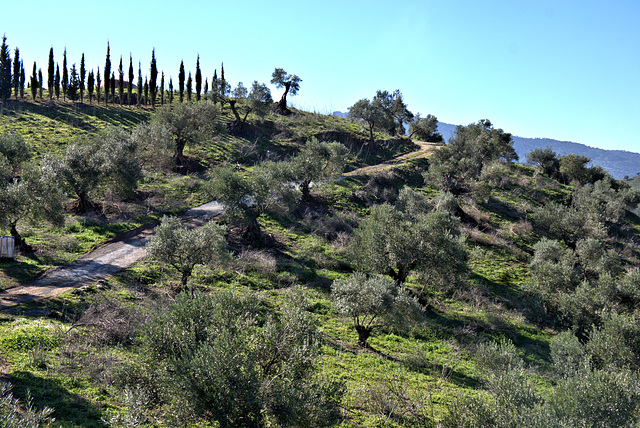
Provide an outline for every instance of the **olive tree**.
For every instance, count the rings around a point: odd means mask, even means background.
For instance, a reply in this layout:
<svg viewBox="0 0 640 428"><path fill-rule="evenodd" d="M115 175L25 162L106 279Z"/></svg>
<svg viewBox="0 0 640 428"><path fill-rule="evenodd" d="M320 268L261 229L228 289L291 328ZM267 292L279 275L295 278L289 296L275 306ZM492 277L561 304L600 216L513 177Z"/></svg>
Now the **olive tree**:
<svg viewBox="0 0 640 428"><path fill-rule="evenodd" d="M296 75L291 75L281 68L276 68L272 74L271 84L273 84L278 88L284 88L285 90L280 100L276 105L276 113L283 115L288 115L292 113L288 108L286 99L287 95L295 96L299 90L301 79Z"/></svg>
<svg viewBox="0 0 640 428"><path fill-rule="evenodd" d="M321 142L314 137L307 141L296 156L291 160L294 179L300 183L300 190L304 199L308 199L310 195L310 187L312 182L334 179L341 175L346 164L346 157L348 153L348 149L342 144L338 142Z"/></svg>
<svg viewBox="0 0 640 428"><path fill-rule="evenodd" d="M250 240L256 242L262 238L261 228L258 220L261 214L268 212L275 212L289 209L298 200L298 193L288 179L291 175L290 165L286 162L266 162L254 167L249 175L229 165L225 165L212 169L210 173L211 179L207 184L206 189L210 197L221 202L225 208L225 216L232 221L240 220L244 225L244 236Z"/></svg>
<svg viewBox="0 0 640 428"><path fill-rule="evenodd" d="M547 147L546 149L537 148L526 154L527 164L534 166L540 172L552 178L558 178L560 171L560 160L557 156L556 152Z"/></svg>
<svg viewBox="0 0 640 428"><path fill-rule="evenodd" d="M254 80L252 84L251 89L248 96L249 106L258 116L263 117L267 115L273 102L273 101L270 89L263 83L259 83Z"/></svg>
<svg viewBox="0 0 640 428"><path fill-rule="evenodd" d="M640 191L636 189L632 189L628 186L623 186L617 181L608 176L603 179L599 180L592 184L581 186L576 190L573 200L573 205L578 211L587 213L602 222L618 223L625 212L634 208L640 203Z"/></svg>
<svg viewBox="0 0 640 428"><path fill-rule="evenodd" d="M434 143L443 143L444 141L442 134L437 131L438 122L437 117L430 114L423 118L418 113L409 124L409 137L411 138L415 135L419 140Z"/></svg>
<svg viewBox="0 0 640 428"><path fill-rule="evenodd" d="M92 196L98 189L102 185L110 189L116 194L126 196L133 192L142 176L142 170L139 161L136 157L136 145L130 134L120 128L110 127L86 141L79 139L73 144L69 145L60 166L62 176L68 185L78 198L77 206L78 212L85 212L93 208Z"/></svg>
<svg viewBox="0 0 640 428"><path fill-rule="evenodd" d="M18 223L26 221L34 222L43 220L48 221L55 225L62 225L64 221L64 206L65 198L56 169L47 157L40 165L28 164L23 166L22 174L19 180L6 181L0 184L0 228L6 228L14 238L16 248L25 251L32 249L23 240L18 230Z"/></svg>
<svg viewBox="0 0 640 428"><path fill-rule="evenodd" d="M145 122L138 124L131 134L131 139L135 142L135 146L137 151L137 156L144 165L156 169L163 169L172 168L174 165L173 157L175 144L170 129L156 120L151 122Z"/></svg>
<svg viewBox="0 0 640 428"><path fill-rule="evenodd" d="M17 134L11 133L2 133L0 136L0 156L4 156L7 163L7 168L8 174L14 177L20 174L20 169L22 164L30 159L31 155L30 150L23 137Z"/></svg>
<svg viewBox="0 0 640 428"><path fill-rule="evenodd" d="M218 116L219 118L219 109L211 102L201 102L197 103L181 103L175 106L166 106L162 107L155 112L151 119L151 123L157 123L167 128L170 132L172 136L174 144L174 156L175 160L178 165L183 165L185 161L184 151L187 144L196 144L209 138L213 133L219 129Z"/></svg>
<svg viewBox="0 0 640 428"><path fill-rule="evenodd" d="M478 354L488 354L479 360L479 367L486 367L485 384L487 394L462 396L452 404L442 420L441 425L446 428L497 427L609 427L636 426L640 420L638 413L640 406L640 380L637 371L626 369L605 370L591 367L589 363L582 360L579 341L568 338L564 333L558 337L565 343L551 348L555 358L559 349L565 354L558 359L554 358L556 373L561 374L553 385L541 391L526 373L523 362L514 346L492 346L483 351L481 346ZM610 341L607 353L618 353L618 343ZM488 360L510 362L510 364L487 364ZM573 370L567 371L566 363L573 366Z"/></svg>
<svg viewBox="0 0 640 428"><path fill-rule="evenodd" d="M358 272L346 277L335 280L332 285L332 294L335 305L339 313L352 319L356 331L358 335L358 345L368 347L368 339L374 329L383 326L400 329L406 329L421 319L422 309L416 298L409 295L408 291L387 277L376 275L368 275Z"/></svg>
<svg viewBox="0 0 640 428"><path fill-rule="evenodd" d="M456 283L466 271L466 251L463 239L459 232L459 220L446 211L436 210L428 212L406 213L388 204L373 206L370 213L355 230L353 237L349 244L349 253L356 266L362 271L389 275L399 284L404 282L412 271L418 272L431 281L442 284Z"/></svg>
<svg viewBox="0 0 640 428"><path fill-rule="evenodd" d="M199 293L181 293L172 303L156 308L143 330L143 342L148 359L145 374L154 373L154 384L162 401L175 411L180 421L192 423L198 419L217 423L222 428L244 426L330 426L340 421L339 403L344 391L341 382L327 381L315 376L320 344L315 324L297 294L283 302L277 313L266 312L264 302L255 294L240 296L227 291L221 291L211 295Z"/></svg>
<svg viewBox="0 0 640 428"><path fill-rule="evenodd" d="M196 265L214 265L224 263L229 257L224 236L224 228L214 222L210 222L200 228L188 229L175 217L164 217L160 225L155 228L155 233L146 247L146 251L152 259L175 268L181 275L181 285L184 289Z"/></svg>
<svg viewBox="0 0 640 428"><path fill-rule="evenodd" d="M577 241L581 239L591 238L602 239L607 236L606 230L599 217L588 211L580 210L573 206L567 206L553 202L549 202L544 205L534 209L530 216L533 224L549 237L562 240L571 248L575 248Z"/></svg>
<svg viewBox="0 0 640 428"><path fill-rule="evenodd" d="M505 132L501 129L494 128L491 122L485 119L467 126L458 126L454 135L445 146L434 152L430 159L430 167L424 177L442 190L461 193L472 182L479 177L485 164L495 161L500 161L508 163L519 159L513 146L511 134Z"/></svg>
<svg viewBox="0 0 640 428"><path fill-rule="evenodd" d="M389 108L384 105L380 97L374 97L371 101L368 99L362 99L356 102L353 106L349 107L349 116L351 119L362 120L367 124L370 136L370 144L375 144L373 129L382 129L387 130L394 126L394 118Z"/></svg>

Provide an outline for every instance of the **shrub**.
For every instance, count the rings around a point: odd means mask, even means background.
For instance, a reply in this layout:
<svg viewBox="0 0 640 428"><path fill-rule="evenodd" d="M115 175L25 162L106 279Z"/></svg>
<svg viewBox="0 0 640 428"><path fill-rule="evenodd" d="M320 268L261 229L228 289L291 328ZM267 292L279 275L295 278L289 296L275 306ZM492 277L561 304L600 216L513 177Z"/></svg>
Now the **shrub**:
<svg viewBox="0 0 640 428"><path fill-rule="evenodd" d="M514 349L504 344L487 346L484 359L498 362L489 373L486 385L492 396L483 395L462 397L455 401L441 422L444 427L567 427L606 427L635 426L639 422L640 394L640 379L637 373L626 370L613 371L593 370L587 365L578 363L582 357L580 346L570 332L557 336L552 349L555 364L570 364L569 370L562 369L564 376L543 395L538 395L517 362L513 361Z"/></svg>
<svg viewBox="0 0 640 428"><path fill-rule="evenodd" d="M0 382L0 425L4 428L40 428L49 427L55 420L50 417L54 410L46 406L40 410L36 410L33 405L30 396L27 394L26 406L22 406L20 402L15 398L10 390L11 386L6 382Z"/></svg>
<svg viewBox="0 0 640 428"><path fill-rule="evenodd" d="M332 293L338 312L354 320L354 326L358 334L358 343L362 346L368 346L367 340L373 329L383 324L392 327L405 329L421 318L421 307L415 298L411 298L406 290L387 278L378 275L368 276L362 273L356 273L344 278L335 280L332 287Z"/></svg>
<svg viewBox="0 0 640 428"><path fill-rule="evenodd" d="M585 361L586 353L584 347L575 335L571 331L567 330L553 337L550 342L550 346L551 358L556 371L564 375L572 375L578 372L579 369L583 367Z"/></svg>
<svg viewBox="0 0 640 428"><path fill-rule="evenodd" d="M633 317L628 315L613 312L603 314L601 326L594 328L586 345L586 352L591 356L592 360L596 367L601 368L613 369L620 368L629 368L638 369L640 366L640 327L637 320Z"/></svg>
<svg viewBox="0 0 640 428"><path fill-rule="evenodd" d="M229 255L226 249L226 242L224 236L224 228L214 222L210 222L202 227L195 229L186 229L176 217L164 217L160 225L156 227L154 236L146 247L149 256L153 259L173 267L181 273L181 284L184 289L196 265L223 263L227 261Z"/></svg>
<svg viewBox="0 0 640 428"><path fill-rule="evenodd" d="M146 352L150 355L149 370L160 373L158 391L182 421L196 417L218 422L221 427L260 425L271 419L284 426L322 426L334 424L340 417L337 406L343 391L340 382L329 382L313 377L319 346L315 325L303 308L299 298L295 298L284 304L278 316L264 311L262 302L254 295L241 297L228 292L220 292L209 296L197 292L178 296L175 303L156 309L144 330Z"/></svg>

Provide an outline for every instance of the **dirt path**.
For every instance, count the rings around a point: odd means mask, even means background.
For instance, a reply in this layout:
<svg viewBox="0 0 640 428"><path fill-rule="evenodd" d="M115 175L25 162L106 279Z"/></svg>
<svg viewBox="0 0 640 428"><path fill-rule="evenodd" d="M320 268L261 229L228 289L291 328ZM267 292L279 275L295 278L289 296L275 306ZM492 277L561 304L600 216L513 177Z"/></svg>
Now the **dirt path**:
<svg viewBox="0 0 640 428"><path fill-rule="evenodd" d="M349 172L343 175L346 176L354 176L358 175L369 174L387 169L388 169L410 159L416 159L423 158L429 155L434 149L438 147L438 144L419 141L414 141L420 148L416 151L411 152L391 159L380 164L367 166Z"/></svg>
<svg viewBox="0 0 640 428"><path fill-rule="evenodd" d="M128 233L113 242L104 245L67 265L55 268L45 273L43 277L33 283L11 288L0 293L0 310L18 304L55 296L74 288L93 283L99 280L104 279L142 259L147 255L144 247L153 234L153 224ZM180 217L188 223L188 227L194 227L199 226L222 214L224 208L217 202L211 202L187 211Z"/></svg>
<svg viewBox="0 0 640 428"><path fill-rule="evenodd" d="M0 310L4 310L14 305L56 296L71 289L90 284L106 278L142 259L146 256L145 246L153 234L153 225L149 225L123 235L116 240L103 246L67 265L55 268L45 273L43 277L33 283L14 287L0 293ZM416 159L424 157L431 153L437 145L432 143L414 141L420 146L419 150L391 159L381 164L364 167L348 172L344 176L352 176L370 173L390 168L409 159ZM214 201L189 210L181 216L188 223L188 227L197 227L222 214L223 210L222 205Z"/></svg>

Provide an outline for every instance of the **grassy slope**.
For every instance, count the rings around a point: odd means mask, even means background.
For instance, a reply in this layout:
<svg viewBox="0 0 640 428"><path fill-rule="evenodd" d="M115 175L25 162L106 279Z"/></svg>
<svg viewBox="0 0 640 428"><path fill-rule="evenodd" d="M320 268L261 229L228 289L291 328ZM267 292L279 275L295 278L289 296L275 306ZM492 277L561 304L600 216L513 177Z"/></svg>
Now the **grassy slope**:
<svg viewBox="0 0 640 428"><path fill-rule="evenodd" d="M366 214L370 205L392 199L402 185L423 186L420 173L426 166L425 160L415 159L374 176L355 176L339 181L335 186L315 189L316 203L294 218L264 217L260 221L277 244L269 248L244 250L240 256L244 263L232 272L198 269L192 282L203 287L261 290L275 305L290 286L300 283L309 289L309 310L316 314L325 339L320 367L322 375L343 379L347 385L344 426L401 426L415 415L438 419L458 393L476 394L480 384L480 370L474 359L475 346L483 341L501 337L511 338L532 368L531 373L545 385L544 371L549 361L549 338L555 333L526 321L518 287L528 278L527 260L538 237L525 215L545 200L569 198L572 189L533 175L533 169L517 165L483 203L464 198L463 209L471 221L463 226L468 238L471 272L467 285L456 290L429 288L430 300L427 323L408 336L380 330L370 339L375 352L356 348L356 335L348 320L337 317L327 294L332 280L351 271L344 252L346 231ZM107 287L94 286L67 294L54 301L24 307L26 315L0 314L0 366L21 398L29 388L37 404L56 407L56 419L65 426L101 426L100 419L122 410L123 398L115 383L122 362L138 358L135 344L116 345L99 337L99 331L79 327L69 330L71 324L90 303L112 301L142 312L154 299L165 294L177 281L176 274L145 260L111 279ZM412 148L384 139L375 150L361 145L367 136L357 124L343 119L302 112L289 118L275 117L252 125L242 137L224 135L187 153L208 166L224 160L255 160L294 153L298 144L311 136L344 141L358 155L349 168L380 162ZM47 239L51 241L51 265L74 258L107 237L107 228L125 229L138 223L115 216L94 226L87 218L73 218L61 232L32 227L27 233L30 242L44 246ZM150 174L142 188L158 198L156 215L198 203L197 189L202 175ZM85 132L67 124L74 116L46 128L15 125L27 115L34 124L47 122L49 116L26 109L22 115L2 119L2 129L14 129L28 136L33 144L60 153L69 138L58 144L55 136ZM0 264L0 275L16 279L33 277L48 264L21 258L15 263L28 265L22 269L6 263ZM113 108L113 117L93 124L96 130L126 115ZM67 241L91 243L76 246L71 257L62 249ZM409 286L422 287L419 278L411 278ZM181 205L169 202L182 197L188 201ZM97 236L85 237L93 229L100 231ZM434 193L435 189L424 187L425 192ZM640 229L635 217L635 234Z"/></svg>

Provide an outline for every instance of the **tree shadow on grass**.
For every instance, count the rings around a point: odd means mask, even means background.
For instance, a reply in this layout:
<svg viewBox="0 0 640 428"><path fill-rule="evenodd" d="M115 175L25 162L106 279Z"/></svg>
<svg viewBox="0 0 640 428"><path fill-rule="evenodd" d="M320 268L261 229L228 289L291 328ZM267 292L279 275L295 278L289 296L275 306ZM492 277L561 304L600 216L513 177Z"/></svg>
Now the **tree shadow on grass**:
<svg viewBox="0 0 640 428"><path fill-rule="evenodd" d="M31 263L17 259L10 259L4 258L0 259L0 271L5 275L20 283L28 283L38 278L44 270L39 266L41 259L33 255L29 255L24 258L35 260L38 264ZM0 283L0 290L6 289L7 287ZM56 263L54 259L52 263Z"/></svg>
<svg viewBox="0 0 640 428"><path fill-rule="evenodd" d="M57 423L61 423L65 426L86 427L105 427L101 420L103 415L99 408L94 404L65 388L60 381L40 377L28 372L20 371L13 373L6 377L12 385L16 397L24 403L27 397L27 390L30 393L34 407L38 409L49 407L54 409L53 416Z"/></svg>

